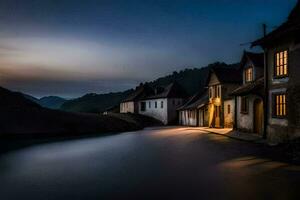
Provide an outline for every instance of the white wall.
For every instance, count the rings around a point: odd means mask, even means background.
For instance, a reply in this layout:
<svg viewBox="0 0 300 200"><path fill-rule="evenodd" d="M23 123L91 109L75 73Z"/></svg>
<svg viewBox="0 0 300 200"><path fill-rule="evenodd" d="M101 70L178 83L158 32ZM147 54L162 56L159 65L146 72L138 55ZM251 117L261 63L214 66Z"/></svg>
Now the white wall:
<svg viewBox="0 0 300 200"><path fill-rule="evenodd" d="M140 114L152 117L159 120L165 124L168 124L168 100L166 99L155 99L151 100L139 101L139 114ZM146 102L146 110L144 111L141 110L141 102ZM157 102L157 108L155 108L155 102ZM163 108L161 108L161 102L163 102ZM149 106L149 101L151 105L151 107L149 107Z"/></svg>
<svg viewBox="0 0 300 200"><path fill-rule="evenodd" d="M161 99L155 99L149 100L139 101L139 114L140 114L152 117L161 121L166 125L176 119L178 115L177 110L183 103L183 99L171 99L163 98ZM141 105L140 107L141 102L145 102L146 104L146 110L144 111L141 110ZM163 102L163 108L161 108L161 102ZM155 102L157 102L157 109L155 106ZM150 102L150 106L149 104Z"/></svg>
<svg viewBox="0 0 300 200"><path fill-rule="evenodd" d="M235 101L233 100L225 100L224 103L224 127L227 128L233 128L235 113ZM228 106L230 106L230 114L228 111Z"/></svg>
<svg viewBox="0 0 300 200"><path fill-rule="evenodd" d="M241 101L242 97L237 97L237 128L241 130L243 130L247 132L254 132L254 103L256 99L260 99L263 100L261 98L255 95L247 95L249 103L248 112L247 114L241 113Z"/></svg>

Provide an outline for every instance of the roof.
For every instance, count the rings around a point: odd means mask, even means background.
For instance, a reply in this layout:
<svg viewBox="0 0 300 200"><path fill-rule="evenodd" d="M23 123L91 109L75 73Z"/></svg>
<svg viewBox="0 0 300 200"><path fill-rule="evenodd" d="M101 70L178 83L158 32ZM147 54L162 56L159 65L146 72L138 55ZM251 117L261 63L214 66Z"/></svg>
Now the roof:
<svg viewBox="0 0 300 200"><path fill-rule="evenodd" d="M210 77L212 73L215 73L218 79L221 83L221 84L228 83L237 84L241 84L243 80L242 71L240 68L232 67L216 67L212 69L211 68L207 82L208 80L207 86L210 80Z"/></svg>
<svg viewBox="0 0 300 200"><path fill-rule="evenodd" d="M154 93L153 89L147 84L143 84L139 86L127 97L127 98L122 101L123 102L137 101L138 100L144 98L149 95L153 95Z"/></svg>
<svg viewBox="0 0 300 200"><path fill-rule="evenodd" d="M239 96L248 94L253 93L258 93L260 89L262 89L264 86L264 77L262 77L258 79L257 80L250 83L245 84L234 90L231 94L231 95L235 96Z"/></svg>
<svg viewBox="0 0 300 200"><path fill-rule="evenodd" d="M279 39L285 36L286 37L288 36L294 38L299 38L300 30L300 1L298 0L298 1L295 7L290 14L286 22L270 33L265 36L267 37L262 38L257 40L252 43L252 46L256 46L260 45L261 46L265 46L269 44L271 44L272 41Z"/></svg>
<svg viewBox="0 0 300 200"><path fill-rule="evenodd" d="M170 84L163 88L162 87L162 91L160 91L157 93L153 95L146 96L143 98L141 98L145 100L148 99L152 99L169 98L186 98L188 96L184 89L176 82L174 82Z"/></svg>
<svg viewBox="0 0 300 200"><path fill-rule="evenodd" d="M178 109L179 110L189 110L196 109L203 106L204 105L206 105L209 101L208 95L206 91L204 92L195 94L188 102Z"/></svg>
<svg viewBox="0 0 300 200"><path fill-rule="evenodd" d="M241 61L241 66L244 66L246 64L247 60L250 60L256 68L257 67L264 68L264 53L256 53L245 51L244 50L244 54L243 57Z"/></svg>

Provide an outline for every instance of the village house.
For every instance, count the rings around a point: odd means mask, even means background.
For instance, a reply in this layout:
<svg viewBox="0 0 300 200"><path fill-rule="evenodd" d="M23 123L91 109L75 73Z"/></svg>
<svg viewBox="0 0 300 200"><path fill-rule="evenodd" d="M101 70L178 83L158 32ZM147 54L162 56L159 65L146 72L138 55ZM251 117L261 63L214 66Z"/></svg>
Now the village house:
<svg viewBox="0 0 300 200"><path fill-rule="evenodd" d="M207 92L200 92L198 93L192 97L190 99L188 102L178 109L179 113L179 123L180 125L189 126L197 126L204 127L208 126L208 97Z"/></svg>
<svg viewBox="0 0 300 200"><path fill-rule="evenodd" d="M265 102L267 102L267 106L265 108L265 117L266 131L264 135L266 137L272 142L276 143L295 138L300 136L300 57L300 3L299 1L289 16L287 21L275 30L268 34L263 38L256 41L251 45L256 46L261 46L265 53L265 95Z"/></svg>
<svg viewBox="0 0 300 200"><path fill-rule="evenodd" d="M208 123L209 127L218 128L233 128L234 124L235 110L235 102L234 98L230 94L237 88L241 85L242 81L242 77L241 70L237 68L233 67L219 67L210 70L208 81L208 91L209 103L208 108L209 116Z"/></svg>
<svg viewBox="0 0 300 200"><path fill-rule="evenodd" d="M231 94L235 96L235 111L235 127L236 129L244 132L255 133L263 135L263 116L264 86L264 53L253 53L245 51L241 61L241 65L243 80L243 85L234 90Z"/></svg>
<svg viewBox="0 0 300 200"><path fill-rule="evenodd" d="M159 87L155 88L154 95L145 96L145 97L138 101L139 109L139 114L140 114L152 117L159 120L165 124L165 125L172 124L177 124L178 120L178 118L177 109L185 103L185 99L187 98L187 94L186 93L181 87L178 83L175 82L165 87Z"/></svg>
<svg viewBox="0 0 300 200"><path fill-rule="evenodd" d="M150 95L153 95L154 93L153 89L146 83L147 84L140 84L135 90L132 94L131 94L125 99L120 103L120 113L133 113L138 114L139 112L139 103L138 101L143 98Z"/></svg>

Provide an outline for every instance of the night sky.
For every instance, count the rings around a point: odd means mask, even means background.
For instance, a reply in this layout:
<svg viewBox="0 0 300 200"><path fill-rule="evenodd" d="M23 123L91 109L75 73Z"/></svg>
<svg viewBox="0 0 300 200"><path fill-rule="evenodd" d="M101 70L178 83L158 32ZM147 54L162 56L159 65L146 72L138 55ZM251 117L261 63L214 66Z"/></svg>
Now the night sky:
<svg viewBox="0 0 300 200"><path fill-rule="evenodd" d="M244 49L249 47L240 45L254 40L262 35L262 23L267 23L270 31L284 21L295 4L296 0L200 0L196 1L188 0L90 0L0 0L0 86L30 94L39 97L46 95L59 95L65 97L76 97L89 92L103 93L113 91L120 91L133 87L141 81L149 81L187 67L200 67L216 61L223 61L229 63L238 62Z"/></svg>

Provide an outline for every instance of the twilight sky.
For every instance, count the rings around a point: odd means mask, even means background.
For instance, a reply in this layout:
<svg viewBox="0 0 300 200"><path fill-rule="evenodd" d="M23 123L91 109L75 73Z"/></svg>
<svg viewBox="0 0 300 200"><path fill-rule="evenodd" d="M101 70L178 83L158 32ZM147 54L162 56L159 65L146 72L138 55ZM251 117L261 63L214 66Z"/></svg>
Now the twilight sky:
<svg viewBox="0 0 300 200"><path fill-rule="evenodd" d="M229 63L238 62L243 50L249 47L240 45L254 40L261 36L261 23L267 23L271 29L281 24L287 17L297 0L152 0L0 0L0 86L30 94L39 97L46 95L59 95L65 97L76 97L89 92L103 93L113 91L120 91L133 87L141 81L149 81L159 77L187 67L200 67L216 61L223 61Z"/></svg>

